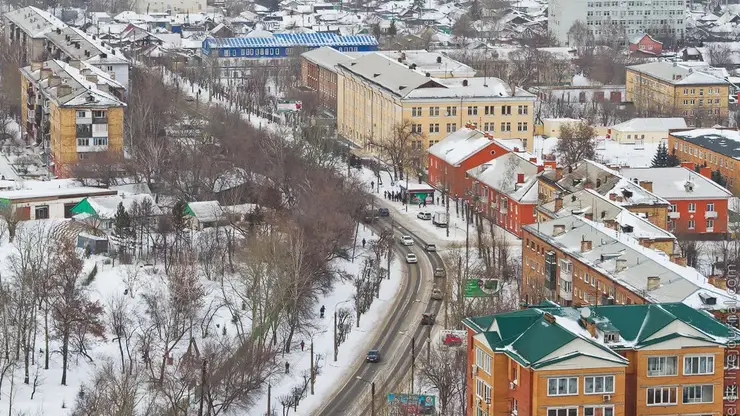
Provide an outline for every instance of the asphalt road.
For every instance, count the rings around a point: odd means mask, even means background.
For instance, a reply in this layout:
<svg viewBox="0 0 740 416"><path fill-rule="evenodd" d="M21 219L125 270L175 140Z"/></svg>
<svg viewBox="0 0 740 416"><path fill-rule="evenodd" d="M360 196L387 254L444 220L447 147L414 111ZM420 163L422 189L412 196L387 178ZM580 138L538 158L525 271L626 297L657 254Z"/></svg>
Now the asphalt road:
<svg viewBox="0 0 740 416"><path fill-rule="evenodd" d="M405 256L409 249L418 255L419 264L408 264L408 281L402 290L401 299L384 328L379 331L379 337L375 340L374 347L380 351L382 358L381 363L370 363L364 362L351 374L346 383L315 415L341 415L346 416L370 414L370 386L367 382L376 382L376 414L386 394L397 388L411 366L411 335L415 336L416 356L422 351L431 330L431 326L421 326L421 312L433 313L436 317L441 307L441 301L433 301L429 298L433 284L433 270L437 267L444 267L443 261L437 253L430 253L423 250L426 242L395 222L394 229L396 241L403 235L411 235L415 244L409 248L396 243L396 252L405 262ZM391 228L390 220L382 217L379 222L384 228ZM419 307L424 301L428 301L423 311Z"/></svg>

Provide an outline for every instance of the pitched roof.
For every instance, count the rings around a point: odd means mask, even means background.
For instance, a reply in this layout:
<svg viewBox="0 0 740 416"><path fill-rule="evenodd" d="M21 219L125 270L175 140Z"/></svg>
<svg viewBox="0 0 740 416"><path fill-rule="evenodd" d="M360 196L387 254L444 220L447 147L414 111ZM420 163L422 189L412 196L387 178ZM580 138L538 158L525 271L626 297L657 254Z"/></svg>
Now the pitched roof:
<svg viewBox="0 0 740 416"><path fill-rule="evenodd" d="M324 68L334 71L337 64L351 61L353 58L331 47L325 46L305 52L301 56L314 63Z"/></svg>
<svg viewBox="0 0 740 416"><path fill-rule="evenodd" d="M453 166L458 166L470 157L476 154L492 143L493 139L492 137L479 130L464 127L447 136L442 140L429 148L427 152Z"/></svg>
<svg viewBox="0 0 740 416"><path fill-rule="evenodd" d="M63 28L68 26L51 14L45 11L32 6L28 6L14 10L4 14L4 17L11 21L32 38L38 38L43 37L47 32L57 28Z"/></svg>
<svg viewBox="0 0 740 416"><path fill-rule="evenodd" d="M127 106L115 96L106 90L122 87L119 83L103 76L98 77L99 72L91 66L83 65L81 70L59 60L51 60L42 63L42 67L34 69L31 65L20 69L21 73L35 85L47 98L56 102L59 106L103 108L116 107L122 107ZM87 74L96 76L97 82L93 82L87 79Z"/></svg>
<svg viewBox="0 0 740 416"><path fill-rule="evenodd" d="M673 118L664 117L660 118L634 118L611 127L611 130L627 132L666 132L671 129L686 128L687 125L684 119L679 117Z"/></svg>
<svg viewBox="0 0 740 416"><path fill-rule="evenodd" d="M379 53L372 53L358 58L353 61L344 63L339 63L338 67L342 68L369 81L386 89L396 95L404 97L416 89L422 87L440 87L441 85L437 80L429 78Z"/></svg>
<svg viewBox="0 0 740 416"><path fill-rule="evenodd" d="M537 175L539 169L537 165L518 153L512 152L496 158L475 168L469 170L468 174L485 185L502 193L506 194L511 198L517 201L531 203L537 201ZM519 173L524 175L524 183L517 183Z"/></svg>
<svg viewBox="0 0 740 416"><path fill-rule="evenodd" d="M640 64L627 67L628 70L632 70L656 78L674 85L727 85L728 81L710 74L704 72L699 68L696 69L673 63L662 61Z"/></svg>
<svg viewBox="0 0 740 416"><path fill-rule="evenodd" d="M100 196L88 197L76 205L72 210L73 213L80 214L89 214L100 219L111 220L115 217L119 204L123 204L124 209L130 214L135 204L140 205L146 203L151 207L151 215L158 216L163 214L150 194L118 194L120 195Z"/></svg>
<svg viewBox="0 0 740 416"><path fill-rule="evenodd" d="M712 180L692 170L680 166L675 167L653 168L627 168L621 169L621 173L626 177L631 178L635 178L641 181L647 181L652 182L652 191L661 197L669 200L676 199L706 199L710 198L725 199L731 197L732 193ZM692 186L686 186L688 182Z"/></svg>

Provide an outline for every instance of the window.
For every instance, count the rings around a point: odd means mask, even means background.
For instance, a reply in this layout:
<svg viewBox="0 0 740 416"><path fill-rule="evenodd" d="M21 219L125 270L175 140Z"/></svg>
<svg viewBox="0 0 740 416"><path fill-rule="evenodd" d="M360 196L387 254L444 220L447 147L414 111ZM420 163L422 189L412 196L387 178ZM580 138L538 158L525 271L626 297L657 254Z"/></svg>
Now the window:
<svg viewBox="0 0 740 416"><path fill-rule="evenodd" d="M422 108L420 107L412 107L412 117L418 117L422 116Z"/></svg>
<svg viewBox="0 0 740 416"><path fill-rule="evenodd" d="M85 118L87 114L86 111L77 111L77 118Z"/></svg>
<svg viewBox="0 0 740 416"><path fill-rule="evenodd" d="M573 395L578 395L578 377L562 377L560 378L548 378L548 396Z"/></svg>
<svg viewBox="0 0 740 416"><path fill-rule="evenodd" d="M35 219L48 219L49 217L49 207L45 205L43 206L37 206L35 209Z"/></svg>
<svg viewBox="0 0 740 416"><path fill-rule="evenodd" d="M92 112L93 118L105 118L106 116L105 111L97 110L95 110Z"/></svg>
<svg viewBox="0 0 740 416"><path fill-rule="evenodd" d="M652 377L661 376L674 376L678 374L677 369L677 356L659 356L657 357L648 357L648 376Z"/></svg>
<svg viewBox="0 0 740 416"><path fill-rule="evenodd" d="M520 115L527 115L528 113L528 106L524 105L521 105L517 107L519 116Z"/></svg>
<svg viewBox="0 0 740 416"><path fill-rule="evenodd" d="M93 138L93 145L96 146L107 146L108 144L108 138L106 137L97 137Z"/></svg>
<svg viewBox="0 0 740 416"><path fill-rule="evenodd" d="M673 404L677 404L677 387L655 387L647 389L647 405L651 406Z"/></svg>
<svg viewBox="0 0 740 416"><path fill-rule="evenodd" d="M479 378L476 378L476 396L485 402L490 401L491 397L491 388L489 385Z"/></svg>
<svg viewBox="0 0 740 416"><path fill-rule="evenodd" d="M455 106L448 106L446 110L446 115L449 116L456 116L457 111L457 107Z"/></svg>
<svg viewBox="0 0 740 416"><path fill-rule="evenodd" d="M584 394L595 394L614 393L614 375L608 375L606 376L588 376L584 377Z"/></svg>
<svg viewBox="0 0 740 416"><path fill-rule="evenodd" d="M712 212L716 210L715 209L714 203L708 203L706 209L706 211Z"/></svg>
<svg viewBox="0 0 740 416"><path fill-rule="evenodd" d="M494 106L485 106L484 109L484 114L487 115L494 115Z"/></svg>
<svg viewBox="0 0 740 416"><path fill-rule="evenodd" d="M483 371L490 375L492 368L492 357L487 353L480 348L476 348L476 365Z"/></svg>
<svg viewBox="0 0 740 416"><path fill-rule="evenodd" d="M77 146L89 146L90 144L90 138L78 138L77 141Z"/></svg>
<svg viewBox="0 0 740 416"><path fill-rule="evenodd" d="M438 133L439 131L439 123L430 123L429 126L429 133Z"/></svg>
<svg viewBox="0 0 740 416"><path fill-rule="evenodd" d="M684 367L683 371L684 375L699 375L714 374L714 356L709 355L705 356L684 356Z"/></svg>
<svg viewBox="0 0 740 416"><path fill-rule="evenodd" d="M528 123L526 122L518 122L517 125L517 130L521 132L522 131L527 131L528 129Z"/></svg>
<svg viewBox="0 0 740 416"><path fill-rule="evenodd" d="M434 117L439 116L439 107L430 107L429 110L429 116Z"/></svg>
<svg viewBox="0 0 740 416"><path fill-rule="evenodd" d="M501 108L501 114L504 115L511 115L511 106L509 105L502 105Z"/></svg>
<svg viewBox="0 0 740 416"><path fill-rule="evenodd" d="M683 403L711 403L714 401L713 396L713 392L714 386L710 384L706 385L701 385L683 386Z"/></svg>
<svg viewBox="0 0 740 416"><path fill-rule="evenodd" d="M669 212L678 212L677 207L675 204L671 204L669 208Z"/></svg>
<svg viewBox="0 0 740 416"><path fill-rule="evenodd" d="M421 134L422 132L422 125L420 124L412 124L411 127L411 132L414 133Z"/></svg>
<svg viewBox="0 0 740 416"><path fill-rule="evenodd" d="M447 133L451 133L456 131L456 123L447 123L446 126Z"/></svg>
<svg viewBox="0 0 740 416"><path fill-rule="evenodd" d="M576 407L572 407L568 408L559 408L555 409L549 408L547 412L547 416L577 416L578 414L578 408Z"/></svg>
<svg viewBox="0 0 740 416"><path fill-rule="evenodd" d="M614 408L611 406L597 406L593 407L584 407L584 416L614 416ZM601 410L601 412L598 411Z"/></svg>
<svg viewBox="0 0 740 416"><path fill-rule="evenodd" d="M691 230L695 229L695 221L693 220L689 220L688 223L688 229Z"/></svg>
<svg viewBox="0 0 740 416"><path fill-rule="evenodd" d="M688 204L688 211L691 212L695 212L696 210L696 204L692 202Z"/></svg>
<svg viewBox="0 0 740 416"><path fill-rule="evenodd" d="M713 231L714 224L714 220L712 219L707 219L706 222L706 227L708 232L711 231Z"/></svg>
<svg viewBox="0 0 740 416"><path fill-rule="evenodd" d="M469 106L467 107L468 115L478 115L478 107L476 106Z"/></svg>
<svg viewBox="0 0 740 416"><path fill-rule="evenodd" d="M502 122L500 131L504 132L508 132L511 131L511 122Z"/></svg>

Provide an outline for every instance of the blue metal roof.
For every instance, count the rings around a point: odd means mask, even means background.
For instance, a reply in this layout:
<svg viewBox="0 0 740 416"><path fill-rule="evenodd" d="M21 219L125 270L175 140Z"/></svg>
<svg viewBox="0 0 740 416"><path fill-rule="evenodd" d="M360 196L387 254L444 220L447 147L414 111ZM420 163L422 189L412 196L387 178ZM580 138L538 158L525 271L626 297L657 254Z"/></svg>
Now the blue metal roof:
<svg viewBox="0 0 740 416"><path fill-rule="evenodd" d="M273 37L250 37L228 38L209 38L205 40L210 48L216 49L223 48L273 47L290 47L301 46L310 47L333 46L349 46L378 45L376 38L371 35L353 35L343 36L330 33L285 33L281 34L274 34Z"/></svg>

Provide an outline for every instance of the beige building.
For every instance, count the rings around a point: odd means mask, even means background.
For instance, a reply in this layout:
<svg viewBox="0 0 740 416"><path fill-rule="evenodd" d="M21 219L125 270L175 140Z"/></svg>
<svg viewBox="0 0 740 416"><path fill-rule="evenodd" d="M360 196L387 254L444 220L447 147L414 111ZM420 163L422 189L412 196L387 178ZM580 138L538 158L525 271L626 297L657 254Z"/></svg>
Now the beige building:
<svg viewBox="0 0 740 416"><path fill-rule="evenodd" d="M534 109L535 95L515 86L513 90L501 80L493 77L463 78L435 78L408 67L380 53L372 53L347 62L337 64L338 79L337 120L339 134L368 151L372 151L372 144L392 139L394 127L407 119L411 124L411 131L419 136L413 143L414 148L424 150L468 123L472 123L480 130L491 133L498 138L519 138L531 151L534 131Z"/></svg>
<svg viewBox="0 0 740 416"><path fill-rule="evenodd" d="M667 141L670 129L684 129L688 126L683 118L677 117L675 118L635 118L616 125L609 128L608 134L611 140L624 144L633 144L637 145L646 144L656 144L662 141Z"/></svg>

